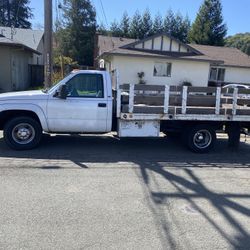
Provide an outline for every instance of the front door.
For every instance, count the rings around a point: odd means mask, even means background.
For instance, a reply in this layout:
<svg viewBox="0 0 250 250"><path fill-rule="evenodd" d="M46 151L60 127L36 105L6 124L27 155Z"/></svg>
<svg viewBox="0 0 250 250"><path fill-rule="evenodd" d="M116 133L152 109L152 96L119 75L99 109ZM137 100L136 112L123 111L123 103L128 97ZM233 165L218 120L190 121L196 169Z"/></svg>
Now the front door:
<svg viewBox="0 0 250 250"><path fill-rule="evenodd" d="M105 90L103 78L102 74L86 74L81 73L74 76L66 83L68 91L68 96L66 100L51 96L48 102L47 111L49 131L54 132L74 132L78 133L99 132L107 132L107 123L108 107L107 94Z"/></svg>

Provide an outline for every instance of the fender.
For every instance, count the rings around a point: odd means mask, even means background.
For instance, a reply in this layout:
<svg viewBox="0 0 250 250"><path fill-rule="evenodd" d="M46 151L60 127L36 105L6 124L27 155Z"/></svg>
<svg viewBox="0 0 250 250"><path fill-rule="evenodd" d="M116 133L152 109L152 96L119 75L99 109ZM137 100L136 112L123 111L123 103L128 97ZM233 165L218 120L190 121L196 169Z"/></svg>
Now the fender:
<svg viewBox="0 0 250 250"><path fill-rule="evenodd" d="M0 112L7 111L16 110L20 110L34 112L38 117L40 121L43 131L48 132L48 125L47 121L46 116L43 110L40 106L34 104L24 103L17 103L7 104L8 103L0 105Z"/></svg>

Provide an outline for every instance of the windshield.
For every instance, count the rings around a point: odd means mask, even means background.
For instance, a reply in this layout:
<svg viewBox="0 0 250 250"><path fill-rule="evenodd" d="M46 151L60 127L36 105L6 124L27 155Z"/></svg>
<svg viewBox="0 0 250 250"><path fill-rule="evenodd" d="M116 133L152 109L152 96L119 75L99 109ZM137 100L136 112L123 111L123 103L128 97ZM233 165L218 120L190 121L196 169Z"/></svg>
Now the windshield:
<svg viewBox="0 0 250 250"><path fill-rule="evenodd" d="M63 84L65 84L72 76L73 75L75 74L73 73L69 73L65 78L54 84L49 88L46 88L42 90L44 93L50 93L54 91L56 88L57 90L57 86Z"/></svg>

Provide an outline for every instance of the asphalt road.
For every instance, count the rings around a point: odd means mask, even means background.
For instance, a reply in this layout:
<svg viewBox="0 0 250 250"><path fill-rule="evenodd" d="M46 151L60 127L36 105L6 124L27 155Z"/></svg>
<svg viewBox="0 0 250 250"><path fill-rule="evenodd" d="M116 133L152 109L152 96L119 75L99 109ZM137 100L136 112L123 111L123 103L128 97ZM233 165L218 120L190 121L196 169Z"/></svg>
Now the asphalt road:
<svg viewBox="0 0 250 250"><path fill-rule="evenodd" d="M204 155L198 155L191 153L175 140L165 139L128 139L119 141L110 137L66 136L45 136L41 146L33 151L19 152L12 151L6 147L0 134L0 249L144 249L250 249L250 143L242 143L238 152L228 151L225 139L220 139L214 152Z"/></svg>

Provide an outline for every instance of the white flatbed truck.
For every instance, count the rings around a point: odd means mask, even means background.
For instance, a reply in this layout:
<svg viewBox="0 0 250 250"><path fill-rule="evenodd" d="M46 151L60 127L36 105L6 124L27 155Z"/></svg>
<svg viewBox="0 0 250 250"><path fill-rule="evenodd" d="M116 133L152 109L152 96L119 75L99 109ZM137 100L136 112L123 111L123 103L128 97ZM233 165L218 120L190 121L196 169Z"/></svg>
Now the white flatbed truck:
<svg viewBox="0 0 250 250"><path fill-rule="evenodd" d="M41 91L29 91L0 94L0 130L4 130L4 140L10 148L17 150L27 150L38 146L43 133L78 134L104 134L115 130L118 137L159 137L162 132L166 134L179 133L189 148L194 151L200 153L207 152L213 148L216 140L216 131L222 131L229 134L229 142L237 145L242 130L247 131L250 127L250 101L248 97L250 90L246 89L236 89L232 90L208 87L182 87L162 85L130 84L117 84L116 91L112 90L112 84L110 74L105 71L80 71L73 72L49 90Z"/></svg>

